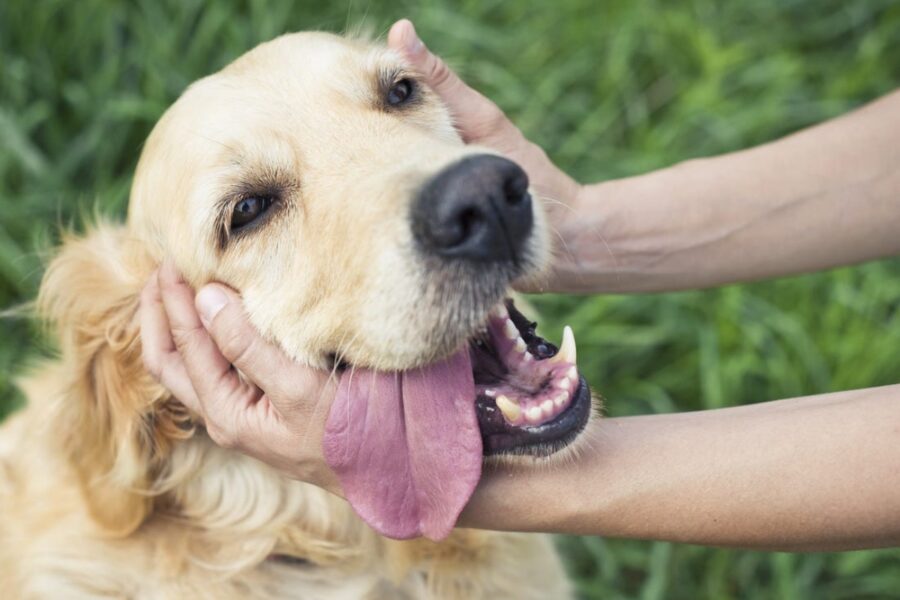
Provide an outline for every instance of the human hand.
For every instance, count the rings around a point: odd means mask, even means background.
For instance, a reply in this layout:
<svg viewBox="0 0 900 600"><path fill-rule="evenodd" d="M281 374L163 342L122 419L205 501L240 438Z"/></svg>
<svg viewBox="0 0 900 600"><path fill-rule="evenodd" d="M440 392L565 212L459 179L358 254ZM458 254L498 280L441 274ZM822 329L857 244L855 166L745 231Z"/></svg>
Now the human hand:
<svg viewBox="0 0 900 600"><path fill-rule="evenodd" d="M337 389L337 380L326 372L306 367L291 360L281 349L265 340L248 321L240 298L232 289L219 284L208 284L196 294L171 265L165 265L151 276L142 293L140 312L143 360L148 371L180 401L201 418L211 439L221 447L236 449L280 470L289 476L340 494L340 485L323 458L322 441L326 418Z"/></svg>
<svg viewBox="0 0 900 600"><path fill-rule="evenodd" d="M403 19L392 25L388 37L388 46L402 55L423 76L424 80L438 95L447 107L464 142L482 145L497 151L519 164L528 174L532 188L542 197L551 227L559 233L563 228L565 220L571 216L582 186L554 165L541 148L528 140L495 103L467 85L438 57L431 53L417 35L414 26L409 20Z"/></svg>

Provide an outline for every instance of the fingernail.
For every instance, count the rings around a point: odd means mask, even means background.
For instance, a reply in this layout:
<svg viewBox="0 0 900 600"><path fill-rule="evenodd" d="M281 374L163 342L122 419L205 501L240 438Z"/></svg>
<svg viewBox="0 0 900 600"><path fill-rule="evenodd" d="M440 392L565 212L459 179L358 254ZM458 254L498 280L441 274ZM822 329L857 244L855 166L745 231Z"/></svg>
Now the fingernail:
<svg viewBox="0 0 900 600"><path fill-rule="evenodd" d="M195 301L202 322L207 329L217 314L227 303L228 299L224 292L218 286L212 285L206 285L197 294Z"/></svg>
<svg viewBox="0 0 900 600"><path fill-rule="evenodd" d="M406 39L405 45L408 52L412 54L417 53L424 48L424 45L418 36L414 25L410 20L405 21L409 24L410 35Z"/></svg>

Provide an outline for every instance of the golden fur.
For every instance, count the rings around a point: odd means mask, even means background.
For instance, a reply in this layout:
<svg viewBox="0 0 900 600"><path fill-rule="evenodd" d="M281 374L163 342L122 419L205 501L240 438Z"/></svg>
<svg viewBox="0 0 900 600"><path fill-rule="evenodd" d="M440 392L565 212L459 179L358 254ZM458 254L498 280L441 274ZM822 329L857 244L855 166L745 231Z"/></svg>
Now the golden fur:
<svg viewBox="0 0 900 600"><path fill-rule="evenodd" d="M99 224L83 236L67 238L45 274L38 306L58 338L60 357L41 365L22 383L29 405L0 428L0 587L4 598L562 598L569 588L549 537L457 530L443 543L386 540L363 524L345 502L313 486L288 479L258 461L215 445L185 410L143 368L137 313L140 290L160 261L168 255L193 285L219 279L242 292L251 322L298 360L323 368L332 352L355 364L402 370L445 353L470 335L485 314L475 309L444 315L420 282L427 275L410 260L410 235L405 208L416 185L443 166L478 150L461 144L443 107L428 91L402 118L374 105L379 75L402 68L398 57L383 48L324 34L287 35L256 48L217 74L195 83L162 118L147 142L136 173L126 225ZM244 185L276 186L289 202L255 234L229 240L222 230L217 206L234 198ZM546 250L540 210L532 250L538 260ZM296 557L298 562L266 560L273 554Z"/></svg>

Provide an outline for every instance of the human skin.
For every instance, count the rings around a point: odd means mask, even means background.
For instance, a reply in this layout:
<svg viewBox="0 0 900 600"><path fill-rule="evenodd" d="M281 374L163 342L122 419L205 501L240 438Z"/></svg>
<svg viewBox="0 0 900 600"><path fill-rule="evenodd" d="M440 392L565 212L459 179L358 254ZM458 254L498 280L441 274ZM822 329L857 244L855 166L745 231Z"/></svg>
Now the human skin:
<svg viewBox="0 0 900 600"><path fill-rule="evenodd" d="M900 544L900 385L705 411L605 419L585 433L575 459L561 461L549 469L507 465L488 471L460 519L460 525L492 529L540 531L671 541L720 546L795 551L845 550Z"/></svg>
<svg viewBox="0 0 900 600"><path fill-rule="evenodd" d="M853 112L771 143L718 157L696 159L644 175L582 187L557 226L566 244L554 268L553 290L567 292L646 292L701 288L815 271L900 254L900 143L900 92L895 92Z"/></svg>
<svg viewBox="0 0 900 600"><path fill-rule="evenodd" d="M581 186L552 164L542 149L527 140L494 103L466 85L417 38L412 24L405 20L393 25L388 43L405 54L447 104L465 141L495 147L524 167L537 193L546 197L551 223L561 241L551 273L541 290L572 293L628 293L693 289L808 272L900 254L900 127L900 91L888 95L860 109L768 144L721 156L692 160L639 176Z"/></svg>
<svg viewBox="0 0 900 600"><path fill-rule="evenodd" d="M548 209L550 224L564 241L546 278L531 289L579 293L660 291L704 287L811 271L900 254L900 136L900 93L895 92L857 111L766 145L718 157L694 160L636 177L581 186L552 164L542 149L528 141L494 104L467 86L417 39L411 22L396 22L387 40L445 101L464 140L497 149L522 165ZM488 467L459 525L494 529L562 532L783 550L837 550L900 544L900 385L706 411L609 419L596 421L581 438L576 452L548 467L509 463ZM324 374L293 363L251 329L235 292L215 283L196 294L167 266L145 288L141 312L145 362L152 373L204 421L214 440L257 457L295 477L341 493L321 454L322 427L336 384ZM235 364L251 381L239 379L229 365Z"/></svg>

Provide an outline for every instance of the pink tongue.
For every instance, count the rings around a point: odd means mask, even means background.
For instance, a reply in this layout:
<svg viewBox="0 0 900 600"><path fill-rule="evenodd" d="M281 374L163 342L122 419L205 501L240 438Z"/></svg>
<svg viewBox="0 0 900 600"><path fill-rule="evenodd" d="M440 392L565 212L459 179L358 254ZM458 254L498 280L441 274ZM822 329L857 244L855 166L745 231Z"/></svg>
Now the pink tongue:
<svg viewBox="0 0 900 600"><path fill-rule="evenodd" d="M323 444L326 461L339 477L346 497L359 515L378 532L388 537L402 539L422 535L434 540L442 539L449 534L480 478L482 461L482 445L475 412L475 391L468 349L464 349L444 361L411 371L386 373L362 369L351 370L343 375L327 423Z"/></svg>

